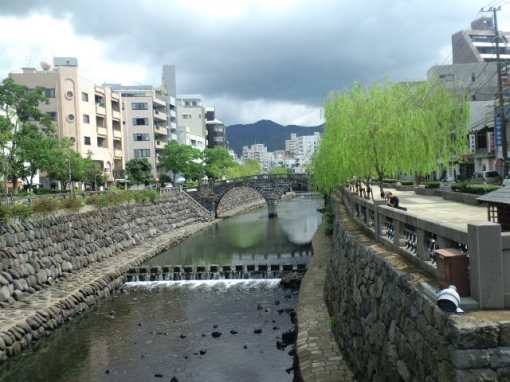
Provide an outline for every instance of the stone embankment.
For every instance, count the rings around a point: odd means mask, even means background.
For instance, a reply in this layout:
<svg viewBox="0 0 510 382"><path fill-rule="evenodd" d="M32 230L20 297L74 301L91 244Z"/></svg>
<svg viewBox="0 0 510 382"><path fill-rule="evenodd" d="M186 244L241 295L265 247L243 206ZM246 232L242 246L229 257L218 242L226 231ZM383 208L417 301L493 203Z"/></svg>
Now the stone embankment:
<svg viewBox="0 0 510 382"><path fill-rule="evenodd" d="M214 223L210 214L189 200L186 196L176 190L155 202L134 205L129 204L79 213L62 213L42 218L11 222L0 226L0 360L4 361L28 347L31 342L49 334L65 321L85 311L107 297L124 282L125 274L130 267L137 266L144 261Z"/></svg>
<svg viewBox="0 0 510 382"><path fill-rule="evenodd" d="M429 282L426 275L404 259L368 238L352 221L338 194L332 196L336 214L333 238L334 250L329 262L322 267L326 268L325 297L333 323L332 328L343 353L358 381L446 381L510 381L510 322L476 318L468 312L464 315L449 314L440 310L435 303L427 298L420 287L423 280Z"/></svg>

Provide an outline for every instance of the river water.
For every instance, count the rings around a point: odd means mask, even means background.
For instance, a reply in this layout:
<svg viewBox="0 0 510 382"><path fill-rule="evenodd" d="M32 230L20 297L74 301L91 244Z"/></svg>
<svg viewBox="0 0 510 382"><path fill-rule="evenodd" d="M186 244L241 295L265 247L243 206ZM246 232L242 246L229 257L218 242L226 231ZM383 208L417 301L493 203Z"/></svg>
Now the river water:
<svg viewBox="0 0 510 382"><path fill-rule="evenodd" d="M291 317L297 305L298 293L281 287L278 279L243 279L239 280L171 281L127 283L119 293L82 316L62 326L48 338L35 343L30 350L0 366L0 381L71 381L238 381L269 382L293 380L291 346L282 347L280 342L283 334L294 329ZM152 259L146 265L262 264L290 264L307 263L311 254L309 243L322 218L317 209L321 203L320 199L308 195L295 198L278 206L278 217L269 219L265 208L224 220Z"/></svg>

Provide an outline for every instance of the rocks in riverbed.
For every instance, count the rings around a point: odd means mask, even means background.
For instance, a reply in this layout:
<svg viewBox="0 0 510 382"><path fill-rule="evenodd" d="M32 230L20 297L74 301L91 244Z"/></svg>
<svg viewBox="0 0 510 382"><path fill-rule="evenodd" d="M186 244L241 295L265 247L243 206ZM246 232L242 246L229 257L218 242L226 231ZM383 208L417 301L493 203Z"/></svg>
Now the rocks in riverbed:
<svg viewBox="0 0 510 382"><path fill-rule="evenodd" d="M281 278L280 285L286 288L299 288L303 277L303 274L295 272L290 273L286 274Z"/></svg>

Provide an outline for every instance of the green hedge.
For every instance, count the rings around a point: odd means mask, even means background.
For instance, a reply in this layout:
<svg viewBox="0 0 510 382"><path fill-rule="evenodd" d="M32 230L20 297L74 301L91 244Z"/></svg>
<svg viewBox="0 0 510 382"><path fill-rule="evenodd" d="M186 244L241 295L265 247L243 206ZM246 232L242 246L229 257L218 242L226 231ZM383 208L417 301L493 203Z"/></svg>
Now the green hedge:
<svg viewBox="0 0 510 382"><path fill-rule="evenodd" d="M404 180L400 181L401 185L409 186L410 185L414 185L414 181L412 180Z"/></svg>
<svg viewBox="0 0 510 382"><path fill-rule="evenodd" d="M395 183L399 180L396 179L390 178L385 178L384 180L383 178L383 183Z"/></svg>
<svg viewBox="0 0 510 382"><path fill-rule="evenodd" d="M440 188L440 182L423 182L421 183L427 187L425 188L433 189Z"/></svg>
<svg viewBox="0 0 510 382"><path fill-rule="evenodd" d="M477 184L473 184L462 182L464 183L460 183L452 184L451 188L454 191L479 195L483 195L498 189L502 187L497 185Z"/></svg>

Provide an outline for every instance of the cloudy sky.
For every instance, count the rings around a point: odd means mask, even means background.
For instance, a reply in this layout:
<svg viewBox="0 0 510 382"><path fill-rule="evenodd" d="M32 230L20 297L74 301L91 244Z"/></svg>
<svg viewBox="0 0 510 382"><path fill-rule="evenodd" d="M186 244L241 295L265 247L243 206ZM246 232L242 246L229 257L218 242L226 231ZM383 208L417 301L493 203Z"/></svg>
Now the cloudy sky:
<svg viewBox="0 0 510 382"><path fill-rule="evenodd" d="M329 0L36 0L0 0L0 79L27 66L40 68L40 60L65 56L78 58L80 75L97 83L148 84L160 87L162 66L166 64L176 65L177 94L201 94L205 107L216 107L216 117L228 125L270 119L280 124L315 125L323 123L321 108L329 91L349 87L355 79L367 83L387 79L395 81L424 79L430 66L451 64L451 35L460 30L469 29L471 21L488 13L480 13L481 9L501 6L498 16L499 30L510 30L510 0L367 0L361 1Z"/></svg>

